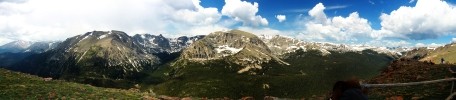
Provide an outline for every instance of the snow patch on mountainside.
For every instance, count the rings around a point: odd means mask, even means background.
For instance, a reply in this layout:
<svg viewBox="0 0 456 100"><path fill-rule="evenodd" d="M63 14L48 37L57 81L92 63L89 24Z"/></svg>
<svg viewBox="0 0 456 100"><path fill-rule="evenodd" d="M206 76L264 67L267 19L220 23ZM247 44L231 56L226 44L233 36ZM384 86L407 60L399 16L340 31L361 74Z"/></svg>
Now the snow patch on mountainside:
<svg viewBox="0 0 456 100"><path fill-rule="evenodd" d="M81 59L82 61L82 59L87 52L86 50L80 57L77 62L79 62Z"/></svg>
<svg viewBox="0 0 456 100"><path fill-rule="evenodd" d="M106 37L108 35L105 34L100 36L96 39L102 39Z"/></svg>
<svg viewBox="0 0 456 100"><path fill-rule="evenodd" d="M223 45L221 46L217 46L219 47L214 49L218 52L217 53L227 52L227 51L232 54L235 54L242 50L242 48L238 48L230 47L227 45Z"/></svg>

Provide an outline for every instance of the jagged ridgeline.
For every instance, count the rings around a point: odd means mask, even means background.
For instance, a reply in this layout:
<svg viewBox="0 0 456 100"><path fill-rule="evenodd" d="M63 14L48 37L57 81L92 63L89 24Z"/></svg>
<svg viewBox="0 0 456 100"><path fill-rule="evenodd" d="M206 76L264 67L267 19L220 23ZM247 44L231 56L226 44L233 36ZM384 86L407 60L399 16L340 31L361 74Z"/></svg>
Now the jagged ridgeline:
<svg viewBox="0 0 456 100"><path fill-rule="evenodd" d="M42 76L58 78L80 82L93 84L98 86L111 87L129 87L127 86L116 86L116 83L123 83L130 84L144 75L141 72L145 70L152 70L156 68L156 66L167 62L174 58L170 57L170 55L181 50L190 43L203 37L180 37L174 40L166 38L162 36L157 36L146 34L138 35L131 37L125 33L120 31L94 31L69 38L61 43L53 49L46 52L29 56L22 61L13 66L7 68L11 69L34 74Z"/></svg>
<svg viewBox="0 0 456 100"><path fill-rule="evenodd" d="M283 98L297 98L317 96L323 96L331 89L334 82L355 76L363 79L367 79L379 74L381 69L386 67L387 64L395 58L389 53L380 53L376 51L368 49L364 50L355 50L345 46L340 49L338 45L309 43L282 36L265 37L263 36L259 37L251 33L238 30L230 30L232 31L215 32L192 44L182 52L181 56L167 68L163 68L156 71L154 75L162 75L163 83L151 86L156 93L166 95L182 97L202 97L219 98L223 97L236 98L240 98L246 96L253 96L261 100L265 96L273 96Z"/></svg>

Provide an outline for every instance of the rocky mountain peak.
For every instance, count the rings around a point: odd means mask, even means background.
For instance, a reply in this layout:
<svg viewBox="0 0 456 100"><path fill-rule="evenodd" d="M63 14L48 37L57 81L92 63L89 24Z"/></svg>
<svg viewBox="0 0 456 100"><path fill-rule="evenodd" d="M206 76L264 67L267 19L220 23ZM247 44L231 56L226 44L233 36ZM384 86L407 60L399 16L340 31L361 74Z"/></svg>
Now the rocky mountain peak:
<svg viewBox="0 0 456 100"><path fill-rule="evenodd" d="M146 48L149 53L159 53L166 52L171 50L171 47L169 43L169 40L161 35L155 36L157 35L145 34L138 34L134 36L133 35L134 43L138 44L143 47Z"/></svg>
<svg viewBox="0 0 456 100"><path fill-rule="evenodd" d="M247 72L251 69L262 69L261 64L272 61L276 61L280 63L287 64L275 56L274 56L271 51L265 43L259 38L254 34L238 30L230 30L232 31L220 32L222 31L212 33L206 36L202 39L192 44L185 50L183 52L180 59L186 59L192 61L198 61L202 62L207 61L219 59L223 59L229 61L227 62L232 62L239 65L244 66L244 68L240 68L238 72L239 73Z"/></svg>
<svg viewBox="0 0 456 100"><path fill-rule="evenodd" d="M69 40L66 40L70 43L65 45L71 47L66 50L71 50L77 52L79 52L76 50L87 50L94 46L98 46L104 48L117 49L121 49L118 47L127 47L130 49L139 48L134 50L140 50L139 46L137 44L133 43L133 39L125 33L124 32L112 30L113 31L95 31L89 32L83 35L74 37Z"/></svg>
<svg viewBox="0 0 456 100"><path fill-rule="evenodd" d="M47 58L42 58L47 60L45 63L50 63L49 67L57 67L53 69L78 69L77 73L73 72L71 75L75 74L85 76L95 77L100 78L105 77L109 77L114 79L127 77L133 73L141 71L146 68L150 68L154 65L159 63L159 59L155 56L146 52L146 49L138 44L134 43L132 38L125 33L120 31L116 31L95 31L89 32L84 34L69 38L63 42L54 50L50 52L45 53ZM68 72L52 72L57 74L68 75Z"/></svg>
<svg viewBox="0 0 456 100"><path fill-rule="evenodd" d="M61 42L59 41L52 41L48 42L35 42L26 49L25 50L24 52L31 52L40 53L48 51L53 49L58 46Z"/></svg>
<svg viewBox="0 0 456 100"><path fill-rule="evenodd" d="M286 53L293 52L299 49L306 49L306 45L308 45L309 44L300 40L289 37L278 35L272 35L274 36L266 35L260 35L260 37L267 45L273 52L276 55L282 55Z"/></svg>
<svg viewBox="0 0 456 100"><path fill-rule="evenodd" d="M32 45L33 42L29 41L19 40L15 41L14 41L7 44L3 45L3 47L14 48L23 49L27 48L31 45Z"/></svg>
<svg viewBox="0 0 456 100"><path fill-rule="evenodd" d="M205 35L199 35L191 37L183 36L176 38L170 38L169 41L170 39L171 52L180 52L196 41L201 39L205 37Z"/></svg>

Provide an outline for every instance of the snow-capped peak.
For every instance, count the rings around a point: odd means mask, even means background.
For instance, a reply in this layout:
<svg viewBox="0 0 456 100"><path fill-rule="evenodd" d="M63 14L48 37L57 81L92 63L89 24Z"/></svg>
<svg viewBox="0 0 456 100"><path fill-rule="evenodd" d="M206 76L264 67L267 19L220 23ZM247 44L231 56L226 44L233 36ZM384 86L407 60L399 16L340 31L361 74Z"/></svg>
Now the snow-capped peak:
<svg viewBox="0 0 456 100"><path fill-rule="evenodd" d="M280 55L295 51L299 49L303 49L304 51L311 50L317 50L323 53L322 54L322 55L326 55L331 53L328 51L339 52L360 52L364 50L372 50L378 52L378 53L393 54L401 55L401 53L399 53L409 49L403 48L398 48L397 50L392 48L385 47L381 47L362 45L354 45L340 44L328 42L306 42L293 38L285 36L277 35L272 36L268 35L260 35L259 37L267 44L270 49L274 51L275 54Z"/></svg>
<svg viewBox="0 0 456 100"><path fill-rule="evenodd" d="M19 48L23 49L27 48L34 43L30 41L18 40L19 41L14 41L6 44L1 47L14 48Z"/></svg>
<svg viewBox="0 0 456 100"><path fill-rule="evenodd" d="M40 53L51 49L55 47L59 42L54 42L56 41L51 42L43 41L35 42L31 41L17 40L19 41L14 41L6 44L2 46L0 46L0 53L5 52L10 52L14 53L21 52L33 52Z"/></svg>

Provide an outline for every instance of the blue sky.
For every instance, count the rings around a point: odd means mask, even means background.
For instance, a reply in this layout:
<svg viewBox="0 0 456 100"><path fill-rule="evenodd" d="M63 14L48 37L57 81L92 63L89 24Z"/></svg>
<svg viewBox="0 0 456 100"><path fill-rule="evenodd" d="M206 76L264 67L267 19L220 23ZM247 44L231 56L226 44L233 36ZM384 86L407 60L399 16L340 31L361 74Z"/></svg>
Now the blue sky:
<svg viewBox="0 0 456 100"><path fill-rule="evenodd" d="M358 12L360 17L369 20L370 25L373 29L380 30L382 26L380 25L381 21L380 17L382 13L389 13L397 9L402 6L407 6L412 7L416 5L417 1L413 0L352 0L243 0L250 2L256 2L260 5L258 6L259 11L257 14L262 16L268 19L269 23L268 27L281 30L287 30L295 28L291 23L297 20L293 19L303 15L307 15L308 11L312 9L316 4L321 3L325 5L325 7L330 8L323 11L329 16L340 16L347 17L350 13L354 12ZM403 40L409 42L412 46L417 43L432 44L446 44L451 42L454 35L446 35L444 36L440 36L436 38L416 39L391 39L391 41L398 41ZM215 7L221 10L225 3L223 0L201 0L201 5L204 7ZM287 20L283 22L280 22L275 18L278 14L287 16ZM446 0L446 2L450 4L455 4L456 0Z"/></svg>
<svg viewBox="0 0 456 100"><path fill-rule="evenodd" d="M327 16L347 16L353 12L359 12L360 16L367 19L371 22L374 29L381 29L379 16L383 13L390 12L397 9L401 6L413 6L416 4L416 0L412 2L408 0L361 0L363 1L355 0L242 0L245 1L252 2L256 2L260 5L258 15L262 15L268 19L275 19L275 15L281 14L291 18L296 17L302 14L306 15L310 9L319 3L323 3L326 7L335 7L337 8L326 10ZM204 7L216 7L220 11L225 3L224 0L201 0L201 5ZM280 28L285 28L276 20L271 20L271 27ZM456 3L456 0L446 0L446 2L452 3Z"/></svg>
<svg viewBox="0 0 456 100"><path fill-rule="evenodd" d="M148 33L153 34L162 34L169 37L203 35L216 31L239 29L257 34L276 35L284 35L311 42L328 42L350 44L362 44L378 46L433 46L446 44L456 41L456 0L447 0L443 1L437 0L113 0L0 0L0 45L16 40L41 41L58 41L93 30L118 30L126 32L131 35ZM278 20L277 16L281 16L282 22Z"/></svg>

